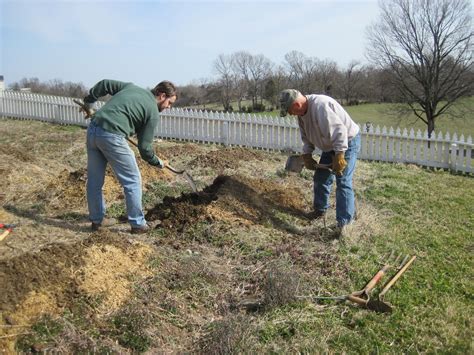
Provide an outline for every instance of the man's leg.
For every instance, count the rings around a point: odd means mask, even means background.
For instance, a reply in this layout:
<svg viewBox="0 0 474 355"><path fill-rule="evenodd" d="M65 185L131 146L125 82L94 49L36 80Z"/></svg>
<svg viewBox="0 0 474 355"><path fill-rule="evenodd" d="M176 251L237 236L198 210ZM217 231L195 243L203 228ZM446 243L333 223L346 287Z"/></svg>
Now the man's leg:
<svg viewBox="0 0 474 355"><path fill-rule="evenodd" d="M313 204L314 212L324 214L329 207L329 198L332 186L334 180L334 176L328 170L324 169L317 169L314 174L313 179L314 182L313 186L314 194L314 199ZM330 153L323 152L320 159L319 164L332 164L332 158Z"/></svg>
<svg viewBox="0 0 474 355"><path fill-rule="evenodd" d="M141 175L133 152L126 141L125 137L107 132L102 130L101 136L98 145L112 167L116 176L123 188L126 202L128 221L133 228L144 226L146 223L142 208L142 198Z"/></svg>
<svg viewBox="0 0 474 355"><path fill-rule="evenodd" d="M360 133L349 142L348 150L345 153L345 157L347 164L342 176L336 176L336 219L339 227L341 227L350 223L354 219L355 213L355 206L353 186L352 187L353 180L353 176L356 164L358 154L360 150Z"/></svg>
<svg viewBox="0 0 474 355"><path fill-rule="evenodd" d="M96 127L92 124L88 127L87 136L87 156L88 160L87 167L87 182L86 186L88 207L89 213L89 218L92 223L99 225L102 221L105 215L105 201L103 195L102 189L104 182L107 160L98 148L96 144Z"/></svg>

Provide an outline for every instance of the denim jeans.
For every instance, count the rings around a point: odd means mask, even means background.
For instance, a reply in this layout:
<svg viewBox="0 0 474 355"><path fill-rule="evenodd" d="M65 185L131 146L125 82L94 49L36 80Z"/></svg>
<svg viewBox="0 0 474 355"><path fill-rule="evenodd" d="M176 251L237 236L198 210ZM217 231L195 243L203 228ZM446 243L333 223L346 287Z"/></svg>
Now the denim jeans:
<svg viewBox="0 0 474 355"><path fill-rule="evenodd" d="M323 169L317 169L313 177L314 185L314 210L322 212L326 211L329 207L329 197L334 179L336 180L336 218L338 226L343 226L350 223L353 219L355 215L355 208L354 193L352 185L353 175L355 168L357 157L360 151L361 143L360 132L349 141L347 150L345 156L347 166L343 172L342 176L336 176L328 171ZM319 162L322 164L331 164L334 156L334 151L329 152L323 152Z"/></svg>
<svg viewBox="0 0 474 355"><path fill-rule="evenodd" d="M110 163L113 170L122 187L123 187L128 217L128 221L132 227L142 226L146 223L142 209L142 198L141 177L139 169L133 152L130 148L124 136L108 132L98 126L92 121L89 126L87 132L87 151L88 161L87 198L89 213L89 219L94 223L101 223L106 213L106 207L102 189L104 182L107 163Z"/></svg>

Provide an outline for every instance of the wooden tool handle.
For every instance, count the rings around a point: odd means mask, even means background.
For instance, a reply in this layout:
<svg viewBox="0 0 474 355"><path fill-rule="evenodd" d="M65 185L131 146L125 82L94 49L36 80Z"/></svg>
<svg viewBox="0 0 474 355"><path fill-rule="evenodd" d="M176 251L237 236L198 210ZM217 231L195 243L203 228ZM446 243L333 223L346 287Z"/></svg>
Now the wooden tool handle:
<svg viewBox="0 0 474 355"><path fill-rule="evenodd" d="M361 298L353 295L349 295L345 298L348 300L352 302L356 303L360 305L365 306L367 305L367 300Z"/></svg>
<svg viewBox="0 0 474 355"><path fill-rule="evenodd" d="M414 255L395 275L394 276L387 284L384 288L380 293L379 296L379 298L383 298L383 297L385 294L391 287L401 276L413 262L416 259L416 255Z"/></svg>
<svg viewBox="0 0 474 355"><path fill-rule="evenodd" d="M0 235L0 241L1 241L6 238L11 231L13 229L8 228L7 230Z"/></svg>
<svg viewBox="0 0 474 355"><path fill-rule="evenodd" d="M380 269L377 273L369 282L364 289L365 293L369 294L372 290L384 275L389 268L391 266L387 265L384 265L382 269Z"/></svg>

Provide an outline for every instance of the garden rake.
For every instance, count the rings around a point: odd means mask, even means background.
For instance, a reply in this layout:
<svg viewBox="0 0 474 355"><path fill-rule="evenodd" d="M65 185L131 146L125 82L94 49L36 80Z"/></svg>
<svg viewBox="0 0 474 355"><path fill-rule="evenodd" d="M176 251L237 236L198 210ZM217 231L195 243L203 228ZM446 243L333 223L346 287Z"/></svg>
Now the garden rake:
<svg viewBox="0 0 474 355"><path fill-rule="evenodd" d="M339 296L320 296L312 297L313 300L325 300L348 301L355 303L365 308L379 312L391 312L391 306L381 300L371 300L371 294L374 288L390 268L392 264L397 264L401 258L401 254L394 258L394 254L392 250L386 262L382 267L367 284L362 290L352 292L351 294ZM402 270L407 263L408 257L407 255L398 268L400 274L400 270ZM387 292L393 283L387 284L385 292ZM397 281L395 277L391 280L395 279L393 282Z"/></svg>
<svg viewBox="0 0 474 355"><path fill-rule="evenodd" d="M408 255L404 260L400 266L397 272L387 283L379 294L377 299L370 299L367 303L366 307L377 312L386 313L384 312L392 313L392 306L388 303L384 301L384 298L386 293L408 268L412 264L416 258L415 254L408 261Z"/></svg>

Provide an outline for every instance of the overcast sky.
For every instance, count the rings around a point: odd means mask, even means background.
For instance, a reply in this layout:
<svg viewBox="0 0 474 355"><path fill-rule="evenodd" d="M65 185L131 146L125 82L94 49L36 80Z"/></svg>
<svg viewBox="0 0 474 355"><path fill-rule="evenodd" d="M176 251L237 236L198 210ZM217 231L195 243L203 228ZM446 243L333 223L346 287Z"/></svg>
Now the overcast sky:
<svg viewBox="0 0 474 355"><path fill-rule="evenodd" d="M275 0L231 1L227 0L213 1L191 0L182 1L164 0L48 0L0 0L0 16L1 44L0 75L4 75L6 86L27 77L37 77L41 82L59 78L63 81L81 82L87 87L104 78L133 82L144 87L151 87L162 80L170 80L179 85L183 85L214 77L213 63L219 54L229 54L243 50L255 55L262 54L276 64L282 64L286 53L296 49L308 56L334 60L343 68L352 60L366 61L364 54L366 45L365 28L378 18L378 5L376 0L309 0L281 1Z"/></svg>

